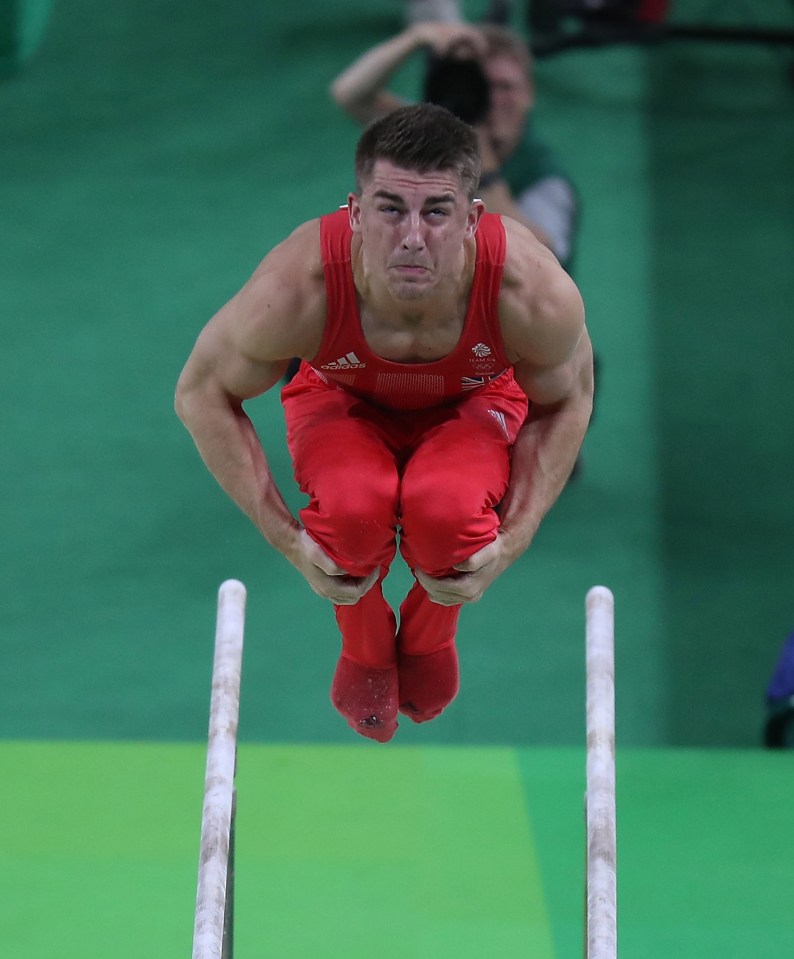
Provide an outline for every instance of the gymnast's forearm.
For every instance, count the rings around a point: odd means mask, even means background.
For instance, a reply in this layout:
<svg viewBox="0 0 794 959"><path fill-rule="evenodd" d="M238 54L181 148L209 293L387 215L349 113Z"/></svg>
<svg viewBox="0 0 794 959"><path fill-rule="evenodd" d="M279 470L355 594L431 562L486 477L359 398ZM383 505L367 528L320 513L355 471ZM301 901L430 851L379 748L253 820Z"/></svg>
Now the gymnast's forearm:
<svg viewBox="0 0 794 959"><path fill-rule="evenodd" d="M341 73L332 83L330 92L333 99L339 106L360 122L368 122L379 113L378 98L384 91L392 75L408 56L422 45L422 31L411 28L369 50Z"/></svg>
<svg viewBox="0 0 794 959"><path fill-rule="evenodd" d="M591 401L586 394L555 405L544 407L533 404L526 421L520 430L512 451L510 484L500 507L500 537L504 537L511 559L515 559L529 547L543 519L558 498L572 471L589 421Z"/></svg>

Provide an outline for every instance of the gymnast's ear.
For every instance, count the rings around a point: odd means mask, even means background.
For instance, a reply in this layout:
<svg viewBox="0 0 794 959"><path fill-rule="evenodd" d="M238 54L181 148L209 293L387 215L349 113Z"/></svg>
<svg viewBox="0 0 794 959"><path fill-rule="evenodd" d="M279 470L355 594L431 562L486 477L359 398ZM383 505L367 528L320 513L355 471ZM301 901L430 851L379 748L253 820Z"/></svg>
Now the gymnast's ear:
<svg viewBox="0 0 794 959"><path fill-rule="evenodd" d="M361 216L360 195L351 192L348 197L347 207L349 216L349 220L351 228L354 232L358 231L360 224Z"/></svg>
<svg viewBox="0 0 794 959"><path fill-rule="evenodd" d="M476 232L482 215L485 210L485 205L481 199L476 198L471 201L467 218L466 233L467 238L473 236Z"/></svg>

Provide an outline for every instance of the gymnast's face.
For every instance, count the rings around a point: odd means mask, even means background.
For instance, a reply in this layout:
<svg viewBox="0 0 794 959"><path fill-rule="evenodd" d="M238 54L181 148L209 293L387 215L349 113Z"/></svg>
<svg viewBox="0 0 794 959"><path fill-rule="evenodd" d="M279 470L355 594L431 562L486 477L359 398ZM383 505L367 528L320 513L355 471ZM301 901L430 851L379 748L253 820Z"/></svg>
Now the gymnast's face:
<svg viewBox="0 0 794 959"><path fill-rule="evenodd" d="M466 261L466 245L471 243L483 208L480 201L470 202L462 187L459 174L454 170L421 173L396 166L389 161L377 160L368 182L361 184L361 194L350 194L348 205L352 230L360 239L358 269L363 288L378 291L385 288L396 300L420 300L447 289L454 290L463 275Z"/></svg>

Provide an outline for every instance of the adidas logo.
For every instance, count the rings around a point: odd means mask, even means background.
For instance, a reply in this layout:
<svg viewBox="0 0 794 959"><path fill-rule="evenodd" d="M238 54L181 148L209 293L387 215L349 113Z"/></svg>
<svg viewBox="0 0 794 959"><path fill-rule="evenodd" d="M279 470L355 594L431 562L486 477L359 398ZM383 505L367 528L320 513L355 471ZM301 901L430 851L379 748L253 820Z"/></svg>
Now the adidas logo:
<svg viewBox="0 0 794 959"><path fill-rule="evenodd" d="M360 361L354 352L352 351L330 363L321 365L321 369L326 370L352 370L365 368L366 364Z"/></svg>

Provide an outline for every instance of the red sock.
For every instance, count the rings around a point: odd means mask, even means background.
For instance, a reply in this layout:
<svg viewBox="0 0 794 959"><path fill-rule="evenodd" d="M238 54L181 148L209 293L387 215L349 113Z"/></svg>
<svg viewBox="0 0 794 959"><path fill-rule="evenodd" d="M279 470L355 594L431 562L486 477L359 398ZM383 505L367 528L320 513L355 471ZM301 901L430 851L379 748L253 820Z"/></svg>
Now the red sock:
<svg viewBox="0 0 794 959"><path fill-rule="evenodd" d="M383 569L381 578L359 602L352 606L335 606L336 618L342 637L342 654L338 662L332 685L331 696L332 703L351 728L361 735L382 742L390 741L397 728L398 689L395 615L383 596L381 584L387 570Z"/></svg>
<svg viewBox="0 0 794 959"><path fill-rule="evenodd" d="M455 697L459 689L459 672L457 652L455 646L455 634L461 606L448 607L432 603L421 585L416 581L400 608L401 621L398 636L399 710L417 723L434 719Z"/></svg>
<svg viewBox="0 0 794 959"><path fill-rule="evenodd" d="M417 656L401 654L399 658L399 711L415 722L419 723L431 720L438 716L457 694L459 687L458 658L454 643L433 653Z"/></svg>
<svg viewBox="0 0 794 959"><path fill-rule="evenodd" d="M362 736L381 742L388 742L397 730L398 676L397 668L379 669L359 665L342 654L338 662L331 690L331 700L337 711L344 717L351 728Z"/></svg>

